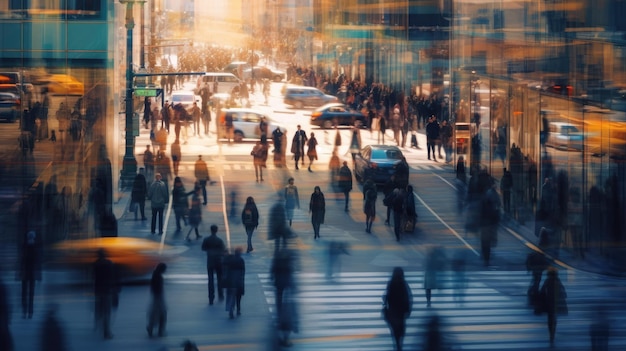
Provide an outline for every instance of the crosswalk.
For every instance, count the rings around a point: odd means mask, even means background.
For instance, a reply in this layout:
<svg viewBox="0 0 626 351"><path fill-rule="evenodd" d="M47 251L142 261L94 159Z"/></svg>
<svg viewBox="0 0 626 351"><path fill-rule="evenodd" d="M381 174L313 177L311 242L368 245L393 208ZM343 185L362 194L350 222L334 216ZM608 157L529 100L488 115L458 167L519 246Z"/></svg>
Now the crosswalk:
<svg viewBox="0 0 626 351"><path fill-rule="evenodd" d="M208 168L211 174L219 170L223 170L224 172L241 171L249 171L254 172L254 167L252 162L232 162L230 163L224 162L217 164L209 161ZM443 166L424 164L414 164L409 167L415 171L442 171L446 169ZM182 162L179 168L180 173L194 172L194 162ZM317 172L323 172L328 171L328 167L321 165L315 165L314 168ZM269 170L276 169L272 163L268 162L267 167Z"/></svg>
<svg viewBox="0 0 626 351"><path fill-rule="evenodd" d="M459 281L452 272L440 272L443 289L433 290L432 306L427 308L423 287L423 272L406 272L405 277L413 292L413 311L407 323L407 334L404 341L405 350L422 350L426 319L434 313L442 319L444 335L454 350L541 350L549 347L546 316L535 316L527 305L525 293L531 277L525 272L517 271L466 272L463 288L457 285ZM332 283L321 273L297 273L297 296L300 327L299 333L293 335L294 350L392 350L393 346L388 327L381 317L382 297L391 273L379 272L343 272L334 277ZM584 279L561 278L568 292L569 316L559 317L556 338L556 350L589 350L589 328L595 308L600 304L612 312L612 337L610 345L616 350L626 349L626 318L622 311L626 309L608 289L590 288L597 284L605 284ZM269 274L258 274L270 312L274 314L275 296Z"/></svg>

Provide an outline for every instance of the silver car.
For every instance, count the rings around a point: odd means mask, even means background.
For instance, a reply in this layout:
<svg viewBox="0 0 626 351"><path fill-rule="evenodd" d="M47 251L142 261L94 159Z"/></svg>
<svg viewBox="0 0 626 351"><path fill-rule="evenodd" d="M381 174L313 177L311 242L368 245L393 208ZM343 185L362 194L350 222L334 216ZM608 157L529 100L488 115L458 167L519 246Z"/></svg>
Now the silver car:
<svg viewBox="0 0 626 351"><path fill-rule="evenodd" d="M286 133L286 129L270 119L267 115L260 111L248 108L231 108L229 109L223 109L219 117L219 121L221 126L220 131L220 138L226 138L223 127L225 123L226 116L231 116L233 121L233 138L235 142L240 142L246 139L261 139L260 125L261 119L264 116L268 125L268 139L271 140L271 134L278 126L284 134Z"/></svg>

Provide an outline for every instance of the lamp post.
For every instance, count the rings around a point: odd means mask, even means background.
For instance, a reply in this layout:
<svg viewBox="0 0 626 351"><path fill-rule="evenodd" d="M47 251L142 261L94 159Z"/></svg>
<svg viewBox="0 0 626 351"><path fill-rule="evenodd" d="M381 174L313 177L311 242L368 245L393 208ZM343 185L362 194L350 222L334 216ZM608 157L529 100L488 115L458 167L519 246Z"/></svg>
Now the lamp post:
<svg viewBox="0 0 626 351"><path fill-rule="evenodd" d="M125 26L127 31L126 62L126 80L125 103L125 152L123 160L123 166L120 177L120 184L125 187L131 184L136 176L137 166L137 162L134 155L134 144L133 121L134 112L133 95L133 80L134 76L133 67L133 29L135 24L133 14L133 5L136 3L144 4L146 0L119 0L121 4L126 4Z"/></svg>

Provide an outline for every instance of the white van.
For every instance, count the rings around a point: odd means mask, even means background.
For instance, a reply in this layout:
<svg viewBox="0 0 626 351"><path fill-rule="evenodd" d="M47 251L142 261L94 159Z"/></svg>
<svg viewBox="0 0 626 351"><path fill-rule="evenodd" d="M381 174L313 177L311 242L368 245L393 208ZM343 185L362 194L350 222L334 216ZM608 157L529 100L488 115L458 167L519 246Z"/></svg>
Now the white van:
<svg viewBox="0 0 626 351"><path fill-rule="evenodd" d="M199 77L197 83L197 95L200 89L204 87L208 87L212 94L219 93L224 93L232 95L230 96L235 96L239 93L240 85L243 82L233 74L225 72L208 72L204 75Z"/></svg>

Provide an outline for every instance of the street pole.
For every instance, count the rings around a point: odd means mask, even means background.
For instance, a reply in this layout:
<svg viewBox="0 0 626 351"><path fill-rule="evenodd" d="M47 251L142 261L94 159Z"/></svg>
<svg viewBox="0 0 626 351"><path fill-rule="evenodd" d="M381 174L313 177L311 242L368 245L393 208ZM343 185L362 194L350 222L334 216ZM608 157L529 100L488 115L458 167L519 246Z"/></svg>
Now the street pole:
<svg viewBox="0 0 626 351"><path fill-rule="evenodd" d="M126 4L126 8L125 25L127 32L126 63L126 81L125 104L125 152L123 160L123 166L120 177L120 183L122 187L126 187L132 184L137 172L137 162L134 155L134 145L133 122L134 111L133 96L133 80L134 76L133 67L133 30L134 26L133 5L137 2L143 4L146 0L120 0L120 4Z"/></svg>

